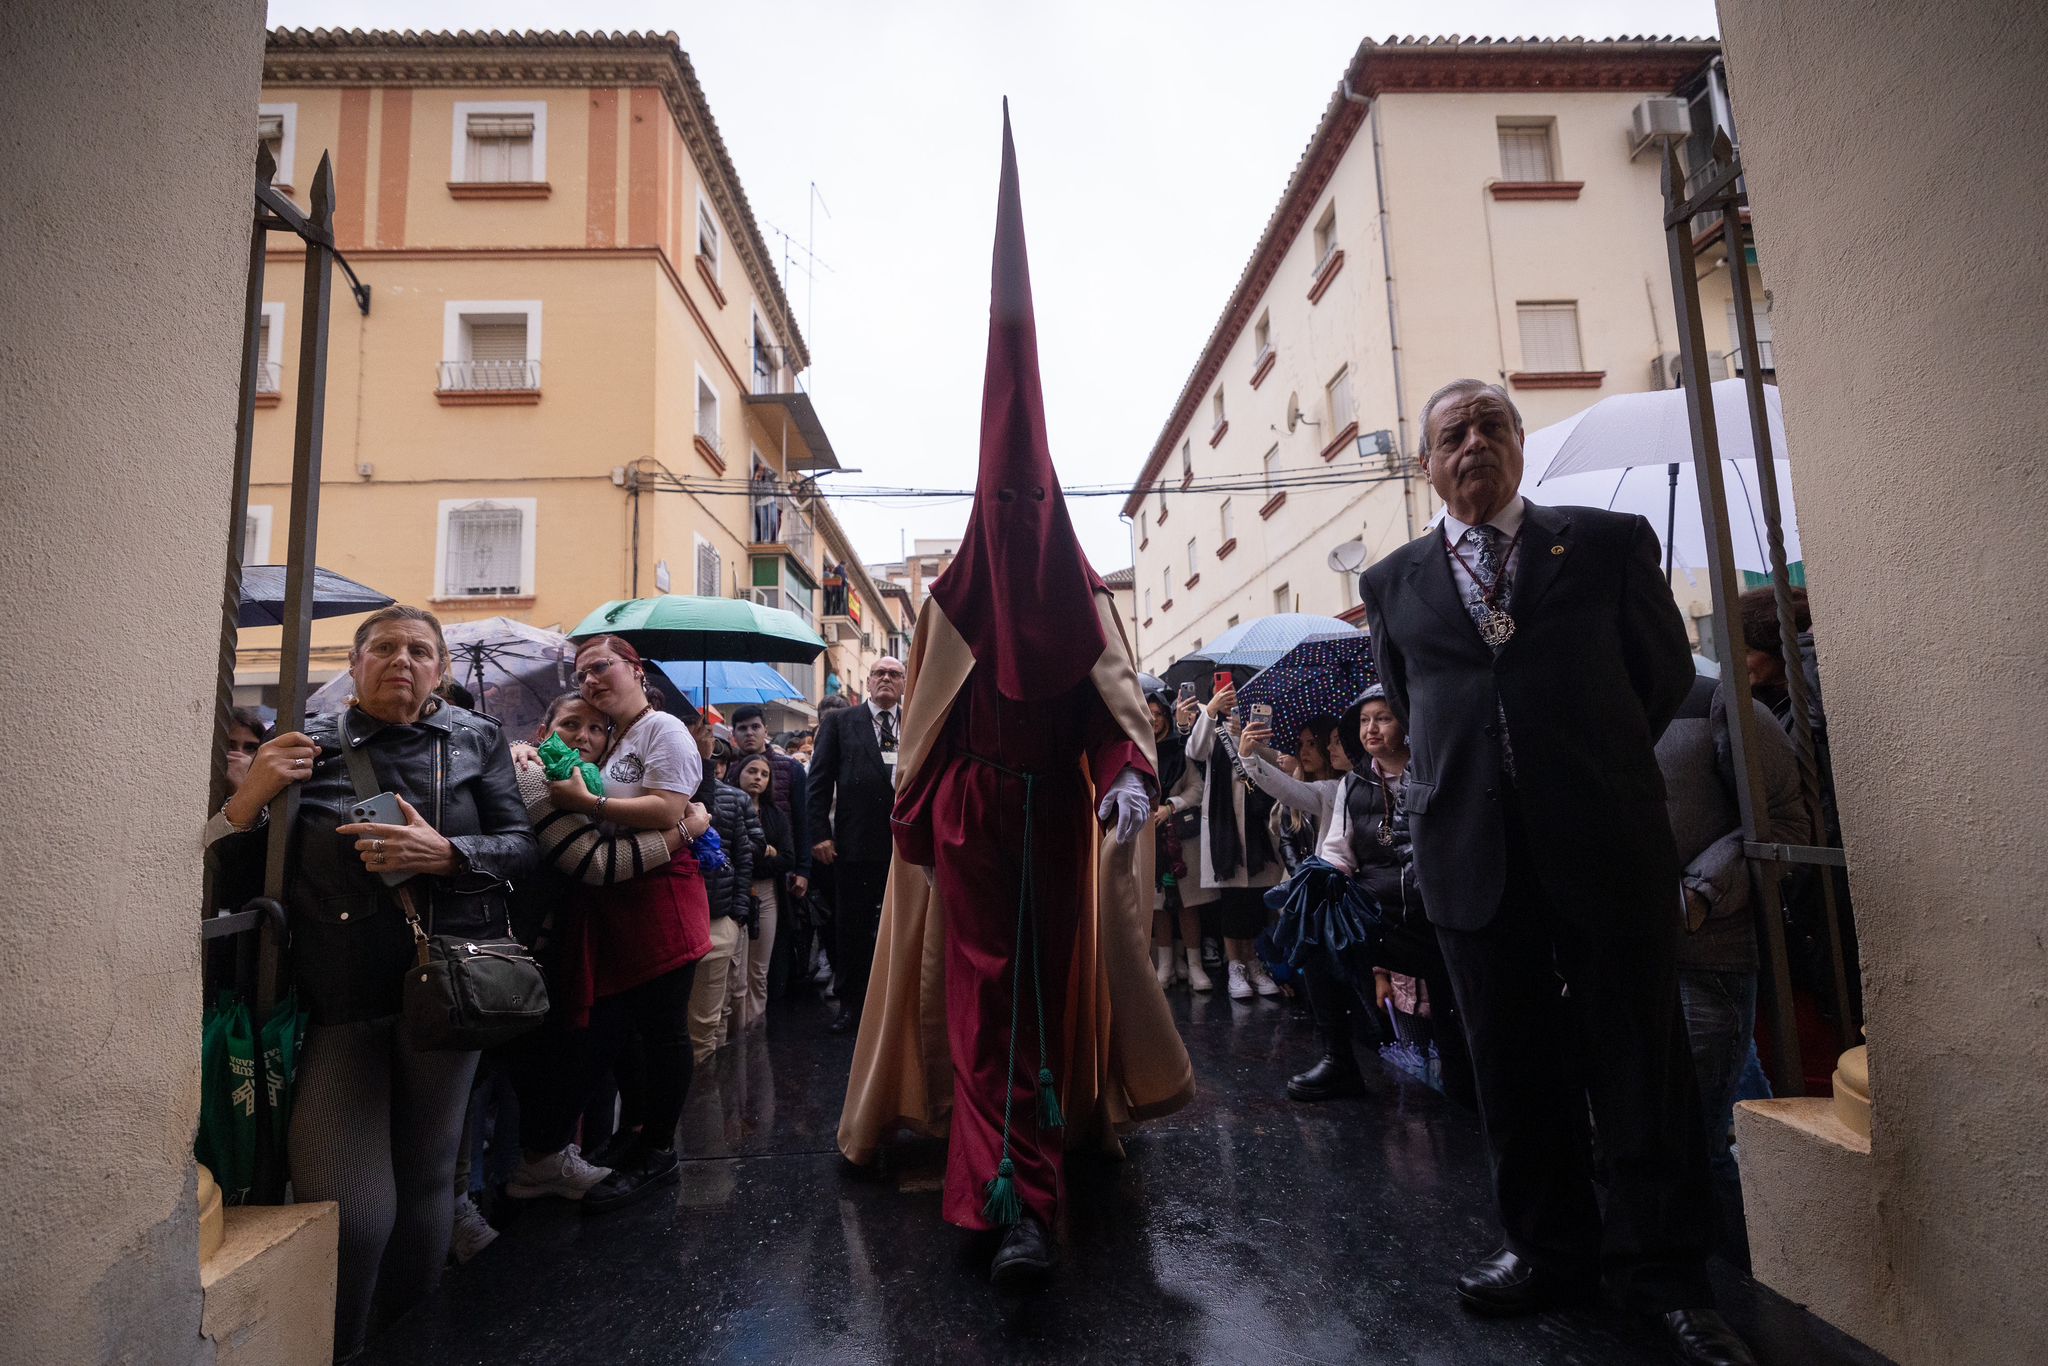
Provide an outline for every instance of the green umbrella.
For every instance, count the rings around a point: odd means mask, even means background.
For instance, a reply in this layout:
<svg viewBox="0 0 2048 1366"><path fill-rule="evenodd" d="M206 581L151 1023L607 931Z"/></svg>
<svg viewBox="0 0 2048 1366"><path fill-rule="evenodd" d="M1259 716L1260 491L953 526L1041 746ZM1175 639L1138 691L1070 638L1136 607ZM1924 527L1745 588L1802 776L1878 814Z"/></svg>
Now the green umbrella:
<svg viewBox="0 0 2048 1366"><path fill-rule="evenodd" d="M827 648L823 639L795 613L736 598L667 595L615 601L602 605L568 634L576 639L605 634L618 634L645 657L663 659L809 663Z"/></svg>

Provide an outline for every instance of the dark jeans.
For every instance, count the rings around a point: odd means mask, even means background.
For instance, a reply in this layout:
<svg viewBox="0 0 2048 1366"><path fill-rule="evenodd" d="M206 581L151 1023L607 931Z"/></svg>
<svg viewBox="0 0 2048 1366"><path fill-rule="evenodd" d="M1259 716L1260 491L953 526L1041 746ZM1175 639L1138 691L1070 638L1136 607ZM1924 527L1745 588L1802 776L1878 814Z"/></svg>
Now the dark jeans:
<svg viewBox="0 0 2048 1366"><path fill-rule="evenodd" d="M1619 1297L1631 1308L1659 1312L1713 1304L1703 1262L1712 1244L1714 1211L1698 1097L1678 994L1675 919L1661 901L1596 928L1554 906L1541 888L1524 829L1509 811L1503 900L1493 920L1476 931L1436 927L1470 1048L1482 1120L1491 1153L1496 1198L1508 1246L1520 1256L1561 1276L1585 1278L1605 1269ZM1587 1120L1589 1099L1610 1173L1605 1220L1595 1194ZM1641 933L1623 931L1654 924L1670 927Z"/></svg>
<svg viewBox="0 0 2048 1366"><path fill-rule="evenodd" d="M575 1137L576 1126L602 1080L597 1043L590 1029L570 1029L556 1011L532 1034L514 1040L508 1049L510 1068L519 1099L520 1141L525 1150L543 1154L559 1152Z"/></svg>
<svg viewBox="0 0 2048 1366"><path fill-rule="evenodd" d="M620 994L596 1002L591 1009L591 1027L619 1082L623 1128L643 1127L647 1139L658 1147L673 1147L677 1126L692 1079L694 1062L688 1031L688 1007L697 964L690 963Z"/></svg>
<svg viewBox="0 0 2048 1366"><path fill-rule="evenodd" d="M1738 1166L1731 1142L1732 1109L1740 1080L1752 1052L1758 978L1753 971L1679 970L1679 987L1701 1101L1714 1194L1720 1217L1720 1234L1716 1250L1736 1267L1749 1271L1745 1216Z"/></svg>
<svg viewBox="0 0 2048 1366"><path fill-rule="evenodd" d="M887 862L853 861L841 858L832 864L836 895L831 958L835 970L838 993L842 1007L858 1018L864 1003L875 950L889 867Z"/></svg>

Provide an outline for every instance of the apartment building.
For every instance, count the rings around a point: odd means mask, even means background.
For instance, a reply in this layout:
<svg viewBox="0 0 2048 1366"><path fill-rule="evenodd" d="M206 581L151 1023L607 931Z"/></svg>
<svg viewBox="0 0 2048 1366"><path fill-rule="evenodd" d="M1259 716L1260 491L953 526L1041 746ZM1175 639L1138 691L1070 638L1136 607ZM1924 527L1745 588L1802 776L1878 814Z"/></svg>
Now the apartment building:
<svg viewBox="0 0 2048 1366"><path fill-rule="evenodd" d="M812 476L838 462L801 378L809 353L690 60L672 34L438 33L278 30L268 36L256 130L302 207L322 153L334 160L337 244L370 292L365 316L338 282L329 351L318 563L455 621L499 615L566 629L606 599L665 592L750 596L818 622L823 578ZM266 264L262 375L245 558L252 563L282 561L294 416L304 253L276 235ZM251 697L276 680L277 632L245 631L238 678ZM315 623L315 679L341 670L352 621ZM789 669L808 699L821 695L824 664Z"/></svg>
<svg viewBox="0 0 2048 1366"><path fill-rule="evenodd" d="M1136 635L1141 667L1154 674L1236 622L1287 610L1360 618L1357 572L1426 527L1437 503L1415 465L1416 425L1425 398L1449 379L1474 375L1506 384L1532 430L1566 417L1607 395L1675 384L1677 343L1663 230L1660 147L1635 137L1634 112L1646 100L1683 90L1695 121L1690 157L1711 148L1712 118L1728 124L1717 43L1701 40L1528 42L1447 40L1362 42L1345 71L1122 506L1132 529ZM1725 246L1702 283L1707 337L1719 373L1732 373ZM1689 619L1704 611L1705 587L1678 576L1674 588ZM1754 251L1745 243L1738 257L1754 273Z"/></svg>
<svg viewBox="0 0 2048 1366"><path fill-rule="evenodd" d="M819 498L811 504L823 545L825 573L820 626L827 642L825 691L844 691L857 699L865 696L867 677L874 663L885 655L906 659L913 621L907 610L907 594L889 592L891 586L862 564L846 532L826 500Z"/></svg>

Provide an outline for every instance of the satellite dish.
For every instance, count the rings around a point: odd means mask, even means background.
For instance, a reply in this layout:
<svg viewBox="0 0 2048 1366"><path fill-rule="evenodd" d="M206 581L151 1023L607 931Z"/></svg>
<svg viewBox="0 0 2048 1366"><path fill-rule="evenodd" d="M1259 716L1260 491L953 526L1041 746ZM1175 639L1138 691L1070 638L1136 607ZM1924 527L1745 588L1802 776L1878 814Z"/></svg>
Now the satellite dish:
<svg viewBox="0 0 2048 1366"><path fill-rule="evenodd" d="M1335 546L1326 557L1326 567L1335 572L1349 575L1361 572L1365 566L1368 558L1367 550L1362 541L1355 540Z"/></svg>
<svg viewBox="0 0 2048 1366"><path fill-rule="evenodd" d="M1287 433L1292 434L1302 420L1302 416L1297 393L1290 392L1287 400L1285 421Z"/></svg>

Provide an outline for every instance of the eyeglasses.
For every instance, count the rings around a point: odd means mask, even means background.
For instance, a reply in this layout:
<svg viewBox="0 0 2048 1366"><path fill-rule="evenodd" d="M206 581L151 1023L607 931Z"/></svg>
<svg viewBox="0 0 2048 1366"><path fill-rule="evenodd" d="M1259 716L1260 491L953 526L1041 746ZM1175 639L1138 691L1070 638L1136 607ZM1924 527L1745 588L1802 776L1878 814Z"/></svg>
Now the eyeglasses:
<svg viewBox="0 0 2048 1366"><path fill-rule="evenodd" d="M907 676L903 670L887 670L878 669L871 671L870 680L901 680Z"/></svg>
<svg viewBox="0 0 2048 1366"><path fill-rule="evenodd" d="M620 661L614 658L603 658L586 667L577 669L571 675L572 681L579 687L591 679L601 677Z"/></svg>

